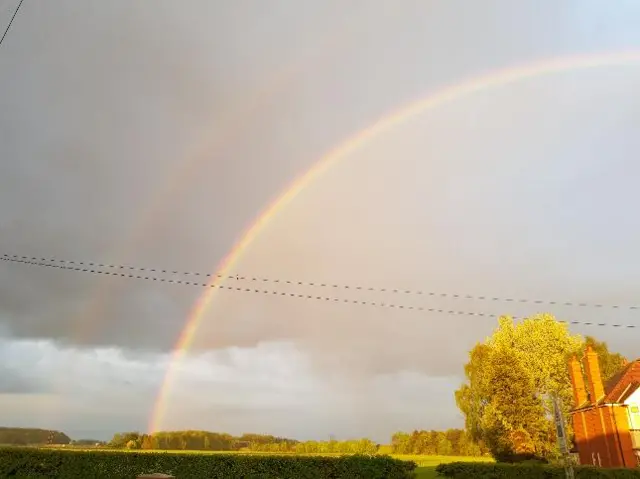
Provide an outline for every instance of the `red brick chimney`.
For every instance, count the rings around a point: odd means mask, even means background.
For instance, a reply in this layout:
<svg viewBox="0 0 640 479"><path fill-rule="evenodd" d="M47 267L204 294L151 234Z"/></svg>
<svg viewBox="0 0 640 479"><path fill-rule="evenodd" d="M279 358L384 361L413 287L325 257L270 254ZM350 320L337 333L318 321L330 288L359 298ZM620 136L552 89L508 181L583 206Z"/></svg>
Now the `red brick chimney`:
<svg viewBox="0 0 640 479"><path fill-rule="evenodd" d="M604 388L601 376L597 354L590 345L588 345L585 354L585 368L586 370L591 402L595 403L605 395Z"/></svg>
<svg viewBox="0 0 640 479"><path fill-rule="evenodd" d="M569 371L574 399L574 407L579 407L585 403L587 399L587 393L580 363L574 354L569 363Z"/></svg>

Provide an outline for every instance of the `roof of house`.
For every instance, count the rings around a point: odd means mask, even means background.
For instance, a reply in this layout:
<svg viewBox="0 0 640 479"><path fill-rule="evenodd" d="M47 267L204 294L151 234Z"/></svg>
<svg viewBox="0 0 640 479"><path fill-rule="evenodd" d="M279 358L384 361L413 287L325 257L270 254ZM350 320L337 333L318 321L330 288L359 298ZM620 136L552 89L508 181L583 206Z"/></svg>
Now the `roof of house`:
<svg viewBox="0 0 640 479"><path fill-rule="evenodd" d="M640 359L636 359L628 364L622 369L603 384L605 395L595 404L588 398L581 404L574 407L574 411L591 408L595 405L608 404L617 404L622 403L632 395L640 386Z"/></svg>
<svg viewBox="0 0 640 479"><path fill-rule="evenodd" d="M627 372L633 363L629 363L605 382L604 387L607 394L616 386Z"/></svg>
<svg viewBox="0 0 640 479"><path fill-rule="evenodd" d="M626 365L621 371L608 380L605 384L605 396L602 402L607 403L621 403L640 387L640 360L635 360Z"/></svg>

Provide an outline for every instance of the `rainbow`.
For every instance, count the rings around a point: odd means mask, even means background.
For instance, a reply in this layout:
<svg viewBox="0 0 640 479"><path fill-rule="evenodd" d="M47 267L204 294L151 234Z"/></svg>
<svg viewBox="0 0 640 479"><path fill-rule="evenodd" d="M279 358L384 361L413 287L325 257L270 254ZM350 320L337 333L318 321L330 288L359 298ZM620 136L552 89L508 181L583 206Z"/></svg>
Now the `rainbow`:
<svg viewBox="0 0 640 479"><path fill-rule="evenodd" d="M426 111L463 97L488 89L504 86L511 83L534 77L573 70L617 66L640 63L640 50L599 54L577 55L544 60L519 66L502 69L480 76L473 77L463 82L445 87L382 118L363 130L351 137L317 161L309 170L294 180L286 190L266 207L253 223L244 231L237 242L219 265L216 274L196 303L187 319L186 324L177 341L154 407L149 422L149 432L160 431L167 406L169 396L179 365L192 343L201 321L215 294L216 288L222 281L221 277L228 276L230 271L271 220L304 190L311 183L317 180L329 169L372 139L384 132Z"/></svg>

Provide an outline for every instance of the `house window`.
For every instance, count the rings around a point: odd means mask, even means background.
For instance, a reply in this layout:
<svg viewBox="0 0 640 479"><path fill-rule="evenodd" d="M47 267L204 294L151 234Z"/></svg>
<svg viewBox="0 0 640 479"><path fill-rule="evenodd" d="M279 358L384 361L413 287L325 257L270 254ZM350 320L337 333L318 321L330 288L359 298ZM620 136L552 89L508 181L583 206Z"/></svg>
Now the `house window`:
<svg viewBox="0 0 640 479"><path fill-rule="evenodd" d="M630 430L640 430L640 405L636 404L630 404L628 408L628 412L630 425Z"/></svg>

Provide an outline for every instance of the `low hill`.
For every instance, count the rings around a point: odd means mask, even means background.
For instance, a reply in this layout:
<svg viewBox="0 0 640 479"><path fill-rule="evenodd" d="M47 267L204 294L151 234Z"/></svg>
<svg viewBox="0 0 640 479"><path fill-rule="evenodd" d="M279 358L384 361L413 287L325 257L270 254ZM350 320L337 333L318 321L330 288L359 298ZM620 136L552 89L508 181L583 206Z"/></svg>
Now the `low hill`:
<svg viewBox="0 0 640 479"><path fill-rule="evenodd" d="M58 444L68 444L72 441L67 435L59 431L55 431L42 429L32 428L0 427L0 444L5 445L35 445Z"/></svg>

